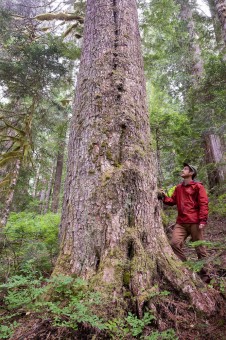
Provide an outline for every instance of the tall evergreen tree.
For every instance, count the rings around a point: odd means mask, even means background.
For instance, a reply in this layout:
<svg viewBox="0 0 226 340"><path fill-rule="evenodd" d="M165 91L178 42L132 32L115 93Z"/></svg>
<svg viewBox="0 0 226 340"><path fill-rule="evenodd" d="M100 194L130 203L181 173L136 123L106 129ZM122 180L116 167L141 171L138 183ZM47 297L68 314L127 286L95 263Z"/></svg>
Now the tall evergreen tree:
<svg viewBox="0 0 226 340"><path fill-rule="evenodd" d="M210 292L208 296L197 289L189 272L181 266L174 256L164 233L159 214L159 205L157 201L156 174L155 164L150 147L150 133L148 112L145 100L145 85L136 4L136 0L100 0L94 1L88 0L84 34L83 51L77 85L74 116L72 120L69 144L68 166L61 225L61 250L54 273L75 274L90 280L90 285L106 293L106 301L110 304L115 302L124 304L123 297L123 290L128 290L135 297L138 314L142 315L144 305L148 302L148 293L155 284L159 284L165 278L174 288L189 297L194 305L207 312L215 310L216 301Z"/></svg>

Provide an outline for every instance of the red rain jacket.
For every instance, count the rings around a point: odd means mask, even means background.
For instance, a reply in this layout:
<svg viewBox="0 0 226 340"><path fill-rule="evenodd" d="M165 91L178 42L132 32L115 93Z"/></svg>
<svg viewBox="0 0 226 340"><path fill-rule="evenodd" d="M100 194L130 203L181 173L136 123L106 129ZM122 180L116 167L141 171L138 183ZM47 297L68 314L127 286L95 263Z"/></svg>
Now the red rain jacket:
<svg viewBox="0 0 226 340"><path fill-rule="evenodd" d="M179 224L183 223L198 224L206 224L208 216L208 199L206 191L204 187L201 182L196 182L192 181L188 184L186 186L183 182L176 187L174 192L171 198L169 197L164 197L163 200L164 203L171 206L177 205L178 215L176 222Z"/></svg>

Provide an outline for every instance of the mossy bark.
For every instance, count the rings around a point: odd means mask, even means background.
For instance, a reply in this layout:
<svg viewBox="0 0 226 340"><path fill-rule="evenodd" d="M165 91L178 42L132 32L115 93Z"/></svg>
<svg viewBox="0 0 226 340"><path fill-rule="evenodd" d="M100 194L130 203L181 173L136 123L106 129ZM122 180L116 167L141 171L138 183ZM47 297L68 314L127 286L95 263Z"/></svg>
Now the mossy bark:
<svg viewBox="0 0 226 340"><path fill-rule="evenodd" d="M68 165L61 225L61 250L54 273L75 274L89 280L90 286L101 291L105 294L109 302L120 304L126 303L124 297L131 294L136 302L137 311L141 316L144 304L148 301L148 293L154 285L166 280L171 287L187 296L199 309L209 312L215 311L215 301L212 293L207 299L207 293L198 290L195 281L186 269L175 258L165 236L160 216L160 209L157 197L156 161L153 156L150 144L150 135L149 116L146 103L145 83L136 5L136 0L88 0L84 34L83 49L76 93L69 143ZM199 285L204 288L200 280Z"/></svg>
<svg viewBox="0 0 226 340"><path fill-rule="evenodd" d="M226 46L226 4L225 0L214 0L215 5L218 16L221 26L223 38L225 44Z"/></svg>

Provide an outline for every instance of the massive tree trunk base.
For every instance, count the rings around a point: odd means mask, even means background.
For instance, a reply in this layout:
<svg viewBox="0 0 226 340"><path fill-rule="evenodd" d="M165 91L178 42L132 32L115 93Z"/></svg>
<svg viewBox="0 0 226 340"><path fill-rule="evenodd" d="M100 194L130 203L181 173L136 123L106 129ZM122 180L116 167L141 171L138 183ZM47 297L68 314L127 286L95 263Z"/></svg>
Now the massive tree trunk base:
<svg viewBox="0 0 226 340"><path fill-rule="evenodd" d="M159 327L168 321L163 321L163 317L166 313L170 313L169 319L171 323L173 314L175 323L177 319L173 312L168 309L170 303L171 309L176 309L179 316L183 315L185 308L190 314L192 309L194 313L198 312L204 315L209 316L222 312L224 304L223 300L217 291L205 285L198 276L187 269L184 264L177 260L171 252L166 252L167 247L165 238L157 240L161 250L151 256L145 250L140 238L138 228L130 228L126 233L120 245L112 249L102 258L98 264L95 272L91 271L81 276L88 281L90 289L101 293L104 303L103 307L98 309L97 313L106 320L112 317L124 317L129 310L136 314L141 318L146 310L149 309L154 313ZM53 275L63 274L70 275L74 273L71 271L70 254L66 255L61 254L58 259ZM164 297L163 291L169 291L169 295Z"/></svg>

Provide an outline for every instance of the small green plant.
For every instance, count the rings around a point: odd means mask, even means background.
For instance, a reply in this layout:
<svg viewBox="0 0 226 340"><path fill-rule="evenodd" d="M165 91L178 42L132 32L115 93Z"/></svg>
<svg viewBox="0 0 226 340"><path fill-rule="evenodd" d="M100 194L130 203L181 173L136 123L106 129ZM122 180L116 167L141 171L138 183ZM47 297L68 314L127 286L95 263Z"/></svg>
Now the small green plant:
<svg viewBox="0 0 226 340"><path fill-rule="evenodd" d="M114 340L115 338L116 337L122 339L129 335L135 337L140 336L147 325L151 324L151 322L155 320L155 316L148 312L144 313L144 315L142 319L140 319L135 315L129 312L127 317L125 318L115 318L105 323L105 329L108 330L109 334L111 335Z"/></svg>
<svg viewBox="0 0 226 340"><path fill-rule="evenodd" d="M175 331L173 329L169 329L162 332L155 331L150 335L146 337L144 337L144 340L178 340L178 336L177 338Z"/></svg>
<svg viewBox="0 0 226 340"><path fill-rule="evenodd" d="M108 332L108 333L113 339L117 338L122 339L126 337L130 332L130 330L127 324L126 323L125 319L119 318L115 318L110 320L105 323L105 328Z"/></svg>
<svg viewBox="0 0 226 340"><path fill-rule="evenodd" d="M170 295L170 292L165 290L164 291L160 291L158 285L154 285L150 291L148 295L149 300L150 299L153 298L157 296L159 297L166 296Z"/></svg>
<svg viewBox="0 0 226 340"><path fill-rule="evenodd" d="M13 334L14 330L18 325L18 323L14 321L13 324L9 325L0 325L0 339L6 339L10 338ZM0 320L1 322L1 318Z"/></svg>
<svg viewBox="0 0 226 340"><path fill-rule="evenodd" d="M145 312L144 315L142 319L138 319L137 316L132 314L133 313L128 313L128 315L126 319L125 319L127 322L130 328L131 333L133 336L137 336L141 334L142 334L144 328L153 321L155 320L155 316L149 313L150 312Z"/></svg>

